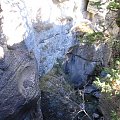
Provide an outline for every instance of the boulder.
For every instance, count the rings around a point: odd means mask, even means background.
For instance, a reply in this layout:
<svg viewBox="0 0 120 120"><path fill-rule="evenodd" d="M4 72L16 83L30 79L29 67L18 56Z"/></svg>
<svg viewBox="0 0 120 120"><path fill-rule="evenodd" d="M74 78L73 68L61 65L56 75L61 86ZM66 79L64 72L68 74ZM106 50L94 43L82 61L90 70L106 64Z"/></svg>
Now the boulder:
<svg viewBox="0 0 120 120"><path fill-rule="evenodd" d="M54 66L52 70L42 77L40 81L41 95L41 108L43 115L43 119L46 120L68 120L69 117L69 120L78 120L84 118L85 120L89 120L90 118L88 117L91 117L92 119L93 114L97 114L100 119L101 116L102 115L97 112L98 106L98 100L99 98L94 95L97 91L97 94L100 94L98 89L96 87L92 86L86 86L85 89L78 90L74 90L74 87L69 84L68 81L65 80L65 76L61 66L60 68L60 66L58 64ZM88 116L86 115L87 112ZM94 119L96 117L95 115ZM83 97L84 95L84 99ZM86 110L86 113L85 112Z"/></svg>
<svg viewBox="0 0 120 120"><path fill-rule="evenodd" d="M8 46L2 46L4 49L4 57L0 59L0 103L0 120L35 120L37 119L42 120L42 116L39 103L40 103L40 94L38 78L38 71L34 56L30 56L28 52L27 53L27 49L23 42L13 46L12 49Z"/></svg>
<svg viewBox="0 0 120 120"><path fill-rule="evenodd" d="M95 71L96 66L102 65L103 66L107 66L108 63L110 58L111 52L109 45L105 43L103 43L98 45L94 44L95 45L89 44L84 44L78 45L71 47L66 55L66 59L64 63L64 70L67 76L68 76L68 80L69 82L74 84L75 87L79 86L84 87L82 86L89 84L87 83L89 80L89 76L91 76Z"/></svg>
<svg viewBox="0 0 120 120"><path fill-rule="evenodd" d="M64 76L62 70L59 66L60 65L55 65L52 70L41 78L40 83L40 87L42 92L41 93L41 108L43 115L44 120L67 120L69 118L71 120L76 116L77 112L79 112L80 108L79 105L72 100L71 101L70 95L71 97L71 93L73 93L72 97L73 96L75 95L73 90L71 86L65 81Z"/></svg>

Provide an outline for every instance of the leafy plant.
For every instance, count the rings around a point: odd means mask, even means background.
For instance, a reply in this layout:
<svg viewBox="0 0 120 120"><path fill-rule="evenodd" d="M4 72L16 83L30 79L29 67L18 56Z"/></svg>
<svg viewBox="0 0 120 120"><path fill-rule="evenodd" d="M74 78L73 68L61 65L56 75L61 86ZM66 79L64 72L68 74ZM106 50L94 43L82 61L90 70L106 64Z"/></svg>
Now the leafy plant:
<svg viewBox="0 0 120 120"><path fill-rule="evenodd" d="M102 32L95 32L91 33L86 33L82 39L81 40L80 38L81 42L85 43L89 43L92 44L96 42L103 42L105 40L104 35Z"/></svg>
<svg viewBox="0 0 120 120"><path fill-rule="evenodd" d="M100 9L102 4L101 3L99 0L98 2L94 2L93 5L98 7L96 8L99 9Z"/></svg>
<svg viewBox="0 0 120 120"><path fill-rule="evenodd" d="M102 88L102 92L106 92L111 94L109 95L113 95L118 94L120 93L120 61L116 61L116 63L115 68L108 68L110 67L106 68L103 68L103 69L100 76L98 77L96 77L96 81L93 82L98 86Z"/></svg>
<svg viewBox="0 0 120 120"><path fill-rule="evenodd" d="M114 120L120 120L120 118L115 111L112 110L111 115L111 119Z"/></svg>
<svg viewBox="0 0 120 120"><path fill-rule="evenodd" d="M111 1L107 7L107 9L112 10L116 10L120 9L120 5L119 1L114 1L116 0L112 1Z"/></svg>

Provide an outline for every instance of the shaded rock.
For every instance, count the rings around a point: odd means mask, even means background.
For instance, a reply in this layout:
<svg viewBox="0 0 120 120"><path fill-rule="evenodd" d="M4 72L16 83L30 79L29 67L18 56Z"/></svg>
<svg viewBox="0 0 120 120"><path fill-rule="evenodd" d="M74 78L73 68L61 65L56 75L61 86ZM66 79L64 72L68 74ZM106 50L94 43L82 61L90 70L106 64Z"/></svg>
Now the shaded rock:
<svg viewBox="0 0 120 120"><path fill-rule="evenodd" d="M83 117L85 120L89 120L90 119L89 117L91 117L91 119L94 112L95 114L98 108L98 98L94 97L92 93L93 93L98 90L93 86L87 86L86 85L85 90L74 90L74 86L73 88L65 79L65 76L61 67L57 63L50 72L42 77L40 81L40 87L42 92L41 95L41 108L43 115L43 119L46 120L68 120L69 117L69 120L81 120ZM86 115L85 110L89 116ZM97 114L100 116L102 115ZM84 99L83 97L84 95Z"/></svg>
<svg viewBox="0 0 120 120"><path fill-rule="evenodd" d="M69 48L70 47L76 43L76 41L72 35L71 29L75 24L80 22L84 17L84 13L86 10L86 4L85 0L77 1L79 0L35 0L30 2L27 0L1 0L2 13L4 19L3 20L3 32L8 39L7 39L6 43L9 45L13 45L14 43L18 43L24 40L27 47L30 52L32 51L37 61L39 70L39 75L42 75L41 76L51 70L53 66L57 59L63 57L66 52ZM38 3L42 3L43 4L38 4ZM8 47L11 49L14 49L12 48Z"/></svg>
<svg viewBox="0 0 120 120"><path fill-rule="evenodd" d="M89 83L89 76L92 75L95 70L96 66L102 66L100 65L106 66L109 61L111 53L109 46L110 45L105 44L101 44L97 45L85 44L87 45L78 45L71 47L66 55L66 59L64 63L64 70L66 74L68 77L68 81L69 81L75 85L76 86L82 87L84 85Z"/></svg>
<svg viewBox="0 0 120 120"><path fill-rule="evenodd" d="M97 113L93 113L93 118L99 118L99 115Z"/></svg>
<svg viewBox="0 0 120 120"><path fill-rule="evenodd" d="M109 73L105 71L101 71L100 76L102 78L106 78L108 74Z"/></svg>
<svg viewBox="0 0 120 120"><path fill-rule="evenodd" d="M43 76L43 77L40 81L40 87L42 92L41 93L41 108L43 115L43 119L46 120L64 120L68 120L68 117L71 120L72 120L81 109L80 109L79 105L70 98L72 92L72 97L75 96L75 93L73 89L65 80L63 76L62 72L58 71L61 69L57 68L53 68L49 73ZM57 73L56 71L57 69Z"/></svg>
<svg viewBox="0 0 120 120"><path fill-rule="evenodd" d="M84 92L88 94L91 93L98 91L100 90L96 87L92 85L88 85L90 86L86 86Z"/></svg>
<svg viewBox="0 0 120 120"><path fill-rule="evenodd" d="M0 66L0 70L4 71L0 75L0 99L0 120L23 120L27 118L28 120L32 120L37 119L42 120L42 115L39 107L40 97L40 92L38 84L38 74L37 65L35 61L35 58L31 59L24 43L19 43L18 45L14 45L14 50L8 50L8 49L4 47L4 52L5 56L3 60L3 64L2 69ZM3 68L7 65L8 66L7 69L5 69ZM1 61L0 64L2 65Z"/></svg>
<svg viewBox="0 0 120 120"><path fill-rule="evenodd" d="M65 99L65 95L64 97L57 95L51 94L46 92L42 92L42 108L43 116L44 120L68 120L68 117L71 120L74 118L77 113L78 111L79 113L79 107L71 101L69 99Z"/></svg>
<svg viewBox="0 0 120 120"><path fill-rule="evenodd" d="M96 87L92 85L88 85L90 86L86 86L84 90L85 95L86 94L90 94L98 99L99 99L101 95L100 90Z"/></svg>

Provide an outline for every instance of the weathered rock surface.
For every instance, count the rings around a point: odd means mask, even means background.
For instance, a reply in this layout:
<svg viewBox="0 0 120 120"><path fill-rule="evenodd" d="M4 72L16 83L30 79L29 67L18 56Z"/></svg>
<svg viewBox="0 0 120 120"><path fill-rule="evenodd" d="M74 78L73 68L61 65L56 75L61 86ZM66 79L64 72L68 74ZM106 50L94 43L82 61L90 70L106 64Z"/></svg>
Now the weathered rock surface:
<svg viewBox="0 0 120 120"><path fill-rule="evenodd" d="M84 45L77 45L70 48L66 56L66 60L64 64L64 68L65 72L69 77L69 79L68 80L76 86L82 86L86 84L87 84L88 80L89 80L89 76L92 75L95 70L96 66L99 65L106 66L108 63L110 58L111 52L109 46L110 45L105 44L93 45L88 44Z"/></svg>
<svg viewBox="0 0 120 120"><path fill-rule="evenodd" d="M75 0L65 0L61 1L55 0L44 0L44 3L42 0L42 4L39 8L37 12L36 20L33 24L33 26L35 30L35 37L36 41L34 45L34 47L31 43L30 46L33 46L34 50L34 52L36 55L37 60L39 65L40 75L41 75L48 72L53 66L56 61L57 57L58 58L64 57L63 56L69 48L70 47L76 43L71 31L73 26L78 23L83 19L83 13L85 10L85 4L83 0L79 1ZM80 15L81 17L77 16Z"/></svg>
<svg viewBox="0 0 120 120"><path fill-rule="evenodd" d="M39 107L40 97L40 93L38 81L38 75L37 64L36 64L34 56L31 57L28 53L24 43L19 43L19 45L13 45L15 46L11 49L4 46L4 54L5 54L4 58L0 59L0 97L0 120L26 120L24 119L31 120L35 120L37 119L42 120L42 115Z"/></svg>
<svg viewBox="0 0 120 120"><path fill-rule="evenodd" d="M65 76L60 65L58 64L53 67L53 68L50 72L42 77L40 82L41 90L42 90L41 95L41 108L43 115L44 120L79 120L83 118L85 119L83 120L87 120L91 119L88 117L95 118L97 114L98 120L99 120L102 115L99 111L98 113L99 108L98 107L98 99L95 95L95 93L98 93L99 95L99 91L96 87L92 86L86 86L85 89L78 90L74 90L74 86L73 88L65 79ZM88 116L86 115L87 112ZM84 99L83 97L84 95ZM85 112L86 110L86 113Z"/></svg>
<svg viewBox="0 0 120 120"><path fill-rule="evenodd" d="M71 46L75 44L76 42L72 34L72 27L76 24L83 20L84 16L84 14L86 11L86 2L83 0L77 1L79 0L43 0L35 0L30 2L27 0L2 0L1 4L3 12L2 11L3 17L3 32L6 36L8 40L7 39L7 44L12 45L15 43L19 43L20 41L25 40L25 43L30 52L32 52L35 56L37 60L39 70L39 74L42 75L50 70L53 66L56 61L57 58L61 58Z"/></svg>
<svg viewBox="0 0 120 120"><path fill-rule="evenodd" d="M95 31L99 31L103 32L102 31L106 32L106 33L111 35L115 37L117 37L119 34L119 27L117 26L115 18L119 17L118 16L118 12L113 10L113 11L107 9L107 7L111 1L107 0L99 0L95 1L93 0L89 0L88 6L87 8L88 14L88 18L91 20ZM97 2L98 2L99 5L98 6L94 3Z"/></svg>
<svg viewBox="0 0 120 120"><path fill-rule="evenodd" d="M34 55L30 54L27 49L24 42L22 41L26 38L27 30L29 29L24 29L28 24L26 23L26 19L21 19L22 17L22 11L26 12L24 8L20 8L24 6L22 1L12 1L6 0L1 2L0 7L0 97L0 120L42 120L42 115L40 107L40 95L38 76L38 72L37 63L35 58Z"/></svg>
<svg viewBox="0 0 120 120"><path fill-rule="evenodd" d="M91 75L95 70L96 66L101 64L106 66L109 60L110 55L110 51L107 44L91 45L80 45L68 49L72 46L76 43L76 38L73 31L74 27L80 25L86 15L87 4L88 0L46 0L36 0L32 1L24 0L2 0L1 4L2 6L2 18L0 15L0 20L4 17L2 27L3 33L0 37L2 38L0 42L0 96L1 94L0 103L0 119L21 120L32 120L37 119L42 120L42 117L39 104L40 100L40 96L38 84L38 74L37 67L39 71L39 75L43 77L40 84L42 91L42 108L43 116L45 120L57 120L55 119L64 120L68 120L68 118L71 120L77 115L82 108L83 102L80 95L79 99L77 104L76 101L77 99L75 94L71 95L71 93L75 93L71 86L66 82L64 77L61 73L57 76L58 68L52 75L50 70L51 70L58 57L59 58L64 57L64 55L67 51L69 49L66 61L64 65L66 74L69 76L68 80L76 86L84 86L89 79L89 75ZM86 108L90 114L90 116L99 117L100 115L96 111L97 102L96 102L99 97L98 93L94 92L93 88L86 86L85 96L87 104L86 103ZM97 15L94 21L96 31L100 31L101 29L97 20L98 16ZM29 52L28 53L23 43L19 43L24 40ZM35 57L37 61L37 65L35 62ZM47 75L43 76L45 74L50 71ZM5 40L1 37L5 36ZM82 117L86 114L82 113ZM86 115L86 120L89 119ZM93 93L95 94L90 95L89 94ZM105 16L102 17L105 19Z"/></svg>
<svg viewBox="0 0 120 120"><path fill-rule="evenodd" d="M72 97L75 96L75 93L71 86L65 81L64 76L62 70L59 65L55 66L54 67L48 74L44 75L40 82L40 87L42 92L41 93L41 108L43 115L44 120L67 120L69 118L71 120L76 116L77 112L79 112L80 108L79 105L70 99L71 93L73 93Z"/></svg>

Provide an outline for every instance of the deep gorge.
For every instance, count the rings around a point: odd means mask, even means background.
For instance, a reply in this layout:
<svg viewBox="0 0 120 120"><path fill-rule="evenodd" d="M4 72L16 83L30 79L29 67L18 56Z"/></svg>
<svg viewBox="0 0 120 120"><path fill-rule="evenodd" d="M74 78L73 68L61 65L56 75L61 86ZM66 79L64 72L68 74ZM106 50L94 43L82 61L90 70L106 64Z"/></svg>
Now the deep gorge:
<svg viewBox="0 0 120 120"><path fill-rule="evenodd" d="M109 0L103 1L100 0L96 2L92 0L37 0L33 1L23 0L2 0L0 4L0 33L1 31L0 40L0 97L0 120L103 120L110 120L109 115L106 115L105 108L100 106L101 102L101 89L93 83L97 77L108 74L101 68L108 67L115 58L119 59L119 42L115 44L111 48L111 43L109 39L109 35L119 40L119 33L120 29L116 22L110 17L116 18L117 12L108 12L107 7ZM100 3L100 11L96 6ZM118 48L116 48L117 44Z"/></svg>

